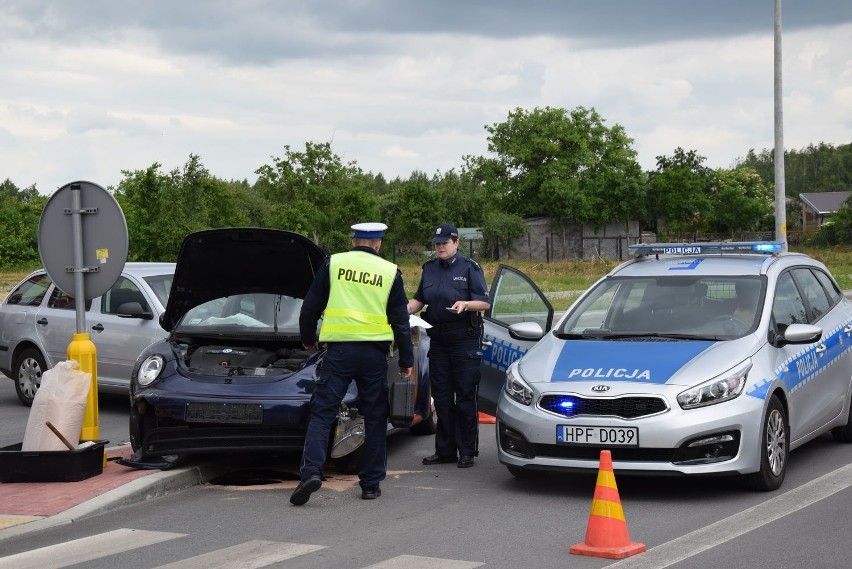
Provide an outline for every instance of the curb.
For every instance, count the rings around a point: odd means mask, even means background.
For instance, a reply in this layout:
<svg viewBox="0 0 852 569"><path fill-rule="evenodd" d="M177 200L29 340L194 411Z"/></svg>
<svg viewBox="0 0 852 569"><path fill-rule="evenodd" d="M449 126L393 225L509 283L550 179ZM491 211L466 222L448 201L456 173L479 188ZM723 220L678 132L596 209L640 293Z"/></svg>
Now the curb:
<svg viewBox="0 0 852 569"><path fill-rule="evenodd" d="M223 474L228 470L224 463L212 462L165 471L156 472L133 480L123 485L52 516L27 523L10 527L0 530L0 543L7 539L28 533L47 529L75 522L125 507L161 497L169 493L202 484Z"/></svg>

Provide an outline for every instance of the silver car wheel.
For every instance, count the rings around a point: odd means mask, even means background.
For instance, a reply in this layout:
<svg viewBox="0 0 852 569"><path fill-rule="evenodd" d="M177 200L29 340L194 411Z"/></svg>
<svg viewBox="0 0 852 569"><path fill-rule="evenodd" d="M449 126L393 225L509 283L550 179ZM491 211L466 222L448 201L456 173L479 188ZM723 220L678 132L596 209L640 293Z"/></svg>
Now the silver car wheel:
<svg viewBox="0 0 852 569"><path fill-rule="evenodd" d="M783 472L786 460L787 452L786 431L782 414L776 409L772 409L767 421L766 438L766 454L771 471L774 476L778 476Z"/></svg>
<svg viewBox="0 0 852 569"><path fill-rule="evenodd" d="M35 357L27 355L21 361L18 368L17 381L19 393L31 400L40 387L43 371L40 363Z"/></svg>

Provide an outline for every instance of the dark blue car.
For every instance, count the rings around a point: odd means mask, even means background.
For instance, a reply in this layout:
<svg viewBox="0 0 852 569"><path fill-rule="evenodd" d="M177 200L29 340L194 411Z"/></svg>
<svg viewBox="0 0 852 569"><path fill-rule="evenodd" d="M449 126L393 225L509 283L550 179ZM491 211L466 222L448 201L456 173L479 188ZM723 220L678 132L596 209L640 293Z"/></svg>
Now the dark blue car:
<svg viewBox="0 0 852 569"><path fill-rule="evenodd" d="M302 450L309 413L309 403L325 351L306 351L301 344L298 323L301 304L326 254L305 236L282 230L250 228L228 228L197 232L186 237L180 253L167 306L159 322L170 335L145 349L135 364L131 380L130 439L135 454L129 463L166 467L178 457L195 454ZM358 396L354 381L342 404L330 454L340 472L356 473L360 464L360 445L363 440L363 420L358 411ZM434 433L435 421L428 384L424 349L416 359L418 413L425 419L413 426L388 423L388 431L403 426L418 434ZM398 365L389 363L389 382L398 376ZM417 346L419 329L412 330Z"/></svg>

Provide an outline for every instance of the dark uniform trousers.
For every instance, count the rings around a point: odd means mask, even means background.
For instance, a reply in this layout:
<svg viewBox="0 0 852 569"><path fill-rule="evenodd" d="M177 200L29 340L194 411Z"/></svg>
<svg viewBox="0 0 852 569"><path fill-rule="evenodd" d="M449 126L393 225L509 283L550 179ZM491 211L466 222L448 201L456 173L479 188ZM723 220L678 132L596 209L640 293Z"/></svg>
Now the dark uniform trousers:
<svg viewBox="0 0 852 569"><path fill-rule="evenodd" d="M435 443L436 453L441 457L468 456L478 456L478 412L477 401L482 353L480 333L476 328L465 327L448 330L435 331L430 336L429 361L429 369L433 400L438 419Z"/></svg>
<svg viewBox="0 0 852 569"><path fill-rule="evenodd" d="M354 379L359 395L359 410L364 417L366 434L363 450L363 464L359 475L361 488L374 488L386 477L386 440L387 422L389 413L387 371L387 343L377 342L330 342L323 360L320 374L310 404L310 416L301 465L301 480L313 476L321 476L322 468L326 460L331 436L331 428L339 411L340 403Z"/></svg>

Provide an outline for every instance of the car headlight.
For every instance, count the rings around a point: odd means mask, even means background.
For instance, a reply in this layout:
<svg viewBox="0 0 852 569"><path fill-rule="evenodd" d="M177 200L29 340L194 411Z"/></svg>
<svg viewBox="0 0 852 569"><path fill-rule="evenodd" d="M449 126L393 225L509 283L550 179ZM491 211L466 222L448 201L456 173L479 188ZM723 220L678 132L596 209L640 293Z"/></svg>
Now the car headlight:
<svg viewBox="0 0 852 569"><path fill-rule="evenodd" d="M149 385L159 377L164 367L164 358L160 355L151 355L144 360L140 366L137 376L137 380L140 386L145 387Z"/></svg>
<svg viewBox="0 0 852 569"><path fill-rule="evenodd" d="M507 395L514 400L524 405L530 405L533 399L533 391L521 377L519 370L519 366L515 365L508 369L504 389Z"/></svg>
<svg viewBox="0 0 852 569"><path fill-rule="evenodd" d="M751 361L746 361L727 372L722 376L714 378L686 391L681 392L677 397L678 404L684 409L691 409L719 403L736 398L743 390L747 379L748 373L752 366Z"/></svg>

